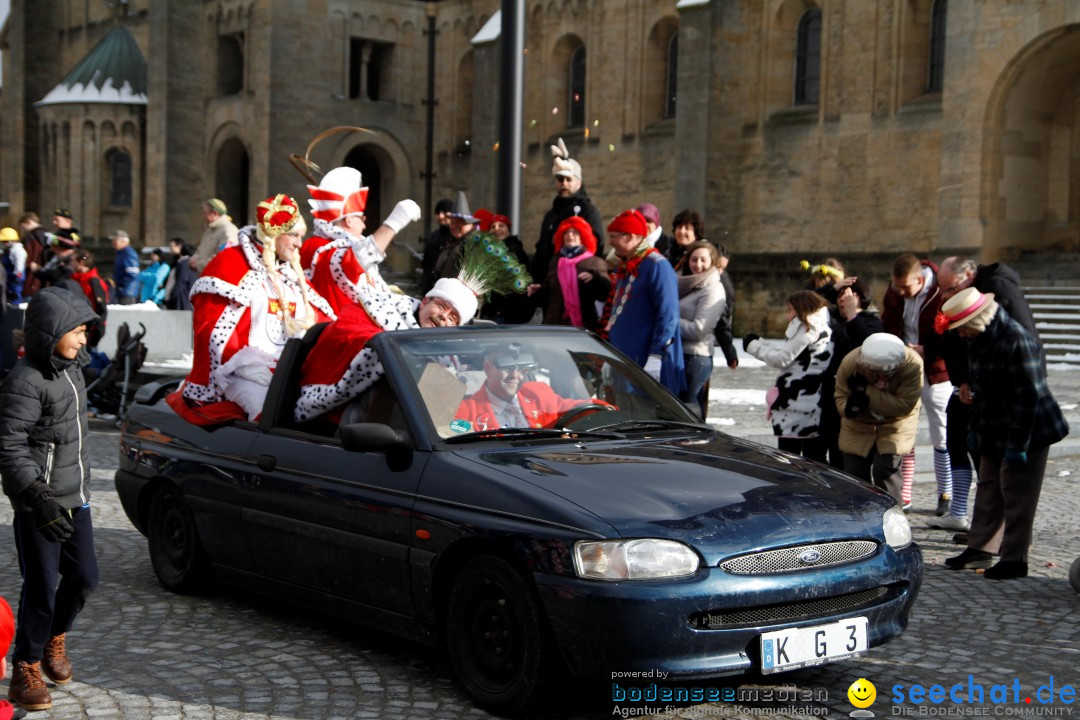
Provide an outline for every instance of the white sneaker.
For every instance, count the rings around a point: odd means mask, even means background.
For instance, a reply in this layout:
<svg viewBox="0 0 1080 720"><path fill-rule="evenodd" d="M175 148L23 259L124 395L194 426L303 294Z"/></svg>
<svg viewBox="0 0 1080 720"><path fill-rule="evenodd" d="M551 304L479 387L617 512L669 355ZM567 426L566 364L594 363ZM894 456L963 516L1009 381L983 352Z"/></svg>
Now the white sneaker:
<svg viewBox="0 0 1080 720"><path fill-rule="evenodd" d="M935 517L928 520L926 524L930 528L960 531L970 531L970 522L967 517L960 517L948 515L941 517Z"/></svg>

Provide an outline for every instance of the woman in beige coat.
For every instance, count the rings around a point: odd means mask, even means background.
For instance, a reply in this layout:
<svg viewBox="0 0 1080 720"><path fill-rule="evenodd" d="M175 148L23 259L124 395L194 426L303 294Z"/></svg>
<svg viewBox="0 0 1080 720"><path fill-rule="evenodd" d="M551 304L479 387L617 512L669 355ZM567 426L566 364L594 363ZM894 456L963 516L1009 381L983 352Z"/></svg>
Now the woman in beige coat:
<svg viewBox="0 0 1080 720"><path fill-rule="evenodd" d="M901 503L902 480L900 465L902 457L913 449L917 432L923 377L923 363L921 357L894 335L887 333L875 333L866 338L862 346L852 351L843 359L837 372L835 396L837 409L842 415L839 445L844 457L844 470L890 493L897 501Z"/></svg>

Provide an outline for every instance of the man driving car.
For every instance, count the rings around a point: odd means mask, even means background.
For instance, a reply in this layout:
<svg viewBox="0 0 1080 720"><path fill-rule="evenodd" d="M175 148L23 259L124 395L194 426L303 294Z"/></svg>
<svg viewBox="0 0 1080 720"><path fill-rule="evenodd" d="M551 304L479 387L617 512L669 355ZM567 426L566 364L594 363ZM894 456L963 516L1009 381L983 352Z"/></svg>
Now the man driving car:
<svg viewBox="0 0 1080 720"><path fill-rule="evenodd" d="M537 365L532 354L521 351L520 346L512 345L486 353L483 367L485 381L479 390L463 400L454 419L469 423L470 427L464 431L479 431L508 427L526 427L539 428L552 427L559 416L569 410L596 401L577 398L564 398L558 395L544 382L526 380L528 375Z"/></svg>

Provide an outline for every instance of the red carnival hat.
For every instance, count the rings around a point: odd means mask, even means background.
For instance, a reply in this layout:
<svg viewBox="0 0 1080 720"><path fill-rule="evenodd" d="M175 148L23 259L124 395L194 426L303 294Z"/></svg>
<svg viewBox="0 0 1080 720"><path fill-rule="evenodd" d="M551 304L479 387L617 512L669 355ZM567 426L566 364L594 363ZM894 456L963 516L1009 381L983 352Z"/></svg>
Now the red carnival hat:
<svg viewBox="0 0 1080 720"><path fill-rule="evenodd" d="M330 222L352 215L364 215L369 188L361 187L362 177L360 172L354 168L343 166L332 170L323 177L318 186L307 185L311 197L309 203L313 217Z"/></svg>
<svg viewBox="0 0 1080 720"><path fill-rule="evenodd" d="M607 228L608 233L625 233L644 237L648 235L649 233L646 221L644 217L638 210L631 209L623 212L614 218Z"/></svg>

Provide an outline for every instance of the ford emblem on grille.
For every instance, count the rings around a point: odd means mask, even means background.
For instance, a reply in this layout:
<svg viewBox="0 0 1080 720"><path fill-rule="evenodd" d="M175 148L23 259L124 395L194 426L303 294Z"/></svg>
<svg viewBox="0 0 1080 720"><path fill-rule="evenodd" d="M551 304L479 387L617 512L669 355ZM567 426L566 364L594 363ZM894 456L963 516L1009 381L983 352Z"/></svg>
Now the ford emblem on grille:
<svg viewBox="0 0 1080 720"><path fill-rule="evenodd" d="M810 549L798 555L801 562L807 565L811 565L817 563L821 558L821 552L816 549Z"/></svg>

